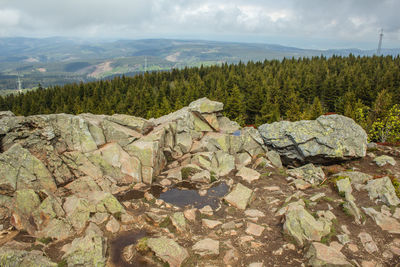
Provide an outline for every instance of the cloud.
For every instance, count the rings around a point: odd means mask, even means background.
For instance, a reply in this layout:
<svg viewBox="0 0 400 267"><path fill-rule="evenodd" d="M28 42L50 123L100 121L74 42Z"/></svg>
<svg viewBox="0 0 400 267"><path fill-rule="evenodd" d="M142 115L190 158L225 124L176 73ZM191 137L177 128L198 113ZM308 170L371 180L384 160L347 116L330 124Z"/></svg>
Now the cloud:
<svg viewBox="0 0 400 267"><path fill-rule="evenodd" d="M204 38L271 42L275 43L288 42L293 45L310 42L308 46L318 44L326 46L330 44L338 46L343 45L366 46L375 44L380 27L385 30L384 44L398 46L400 39L400 26L397 13L400 8L400 0L341 0L331 1L309 0L289 0L283 1L261 0L174 0L71 0L65 1L43 0L0 0L2 8L0 12L0 35L61 36L95 37L104 38L152 38L167 37Z"/></svg>

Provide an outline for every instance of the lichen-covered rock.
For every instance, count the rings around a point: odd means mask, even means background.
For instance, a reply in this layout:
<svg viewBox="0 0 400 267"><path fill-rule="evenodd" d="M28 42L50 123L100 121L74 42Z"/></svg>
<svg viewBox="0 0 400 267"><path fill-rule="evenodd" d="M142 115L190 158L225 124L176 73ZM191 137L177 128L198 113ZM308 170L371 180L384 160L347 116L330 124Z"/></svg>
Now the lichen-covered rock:
<svg viewBox="0 0 400 267"><path fill-rule="evenodd" d="M6 267L10 267L14 266L25 267L37 266L44 267L56 267L57 263L52 262L42 251L33 250L29 251L14 249L6 247L0 247L0 265Z"/></svg>
<svg viewBox="0 0 400 267"><path fill-rule="evenodd" d="M146 242L147 245L156 255L159 258L163 261L168 263L170 267L180 267L185 260L189 257L189 255L186 249L182 247L177 243L173 240L165 237L161 237L157 238L149 238Z"/></svg>
<svg viewBox="0 0 400 267"><path fill-rule="evenodd" d="M308 164L301 167L293 169L288 170L287 173L289 175L296 178L301 179L312 184L317 184L321 183L324 179L325 175L321 167L316 167L312 164Z"/></svg>
<svg viewBox="0 0 400 267"><path fill-rule="evenodd" d="M283 226L284 232L293 237L297 243L301 246L303 246L305 241L320 241L322 237L330 233L331 223L327 220L317 220L306 210L304 206L304 202L299 201L288 204L285 216L285 222Z"/></svg>
<svg viewBox="0 0 400 267"><path fill-rule="evenodd" d="M366 156L367 140L367 135L363 129L351 119L340 115L330 115L328 116L321 116L315 120L311 121L300 121L294 122L284 121L261 125L259 128L260 133L267 147L278 152L286 162L294 161L318 163L325 163L362 157Z"/></svg>
<svg viewBox="0 0 400 267"><path fill-rule="evenodd" d="M94 266L98 267L105 266L106 262L105 256L107 248L107 239L103 235L100 229L96 225L91 223L86 230L84 236L74 239L71 244L67 245L65 252L62 258L67 262L68 266Z"/></svg>
<svg viewBox="0 0 400 267"><path fill-rule="evenodd" d="M204 97L190 103L189 105L189 109L196 112L203 113L213 113L218 112L223 110L223 103L210 100L208 98Z"/></svg>
<svg viewBox="0 0 400 267"><path fill-rule="evenodd" d="M38 208L40 204L40 200L38 195L31 189L22 189L24 190L19 190L15 192L13 213L12 217L11 222L18 230L25 230L32 234L36 231L36 227L34 223L30 218L34 211Z"/></svg>
<svg viewBox="0 0 400 267"><path fill-rule="evenodd" d="M206 238L197 242L193 245L192 250L197 254L201 256L218 256L219 254L219 241L211 239L212 238Z"/></svg>
<svg viewBox="0 0 400 267"><path fill-rule="evenodd" d="M253 191L245 186L239 183L238 183L230 193L224 197L225 202L226 201L233 206L239 209L244 210L245 210L251 198Z"/></svg>
<svg viewBox="0 0 400 267"><path fill-rule="evenodd" d="M400 225L399 221L392 217L386 215L380 212L379 212L372 208L362 208L366 214L370 216L382 230L387 231L390 233L395 234L400 234Z"/></svg>
<svg viewBox="0 0 400 267"><path fill-rule="evenodd" d="M6 151L0 154L0 194L12 195L15 190L24 189L32 189L39 190L44 189L52 191L56 191L56 185L52 176L44 164L30 153L27 149L23 148L20 144L16 143Z"/></svg>
<svg viewBox="0 0 400 267"><path fill-rule="evenodd" d="M357 171L343 171L345 172L340 172L336 174L332 175L335 177L348 177L350 180L352 184L363 184L372 179L373 177L373 176L368 174Z"/></svg>
<svg viewBox="0 0 400 267"><path fill-rule="evenodd" d="M307 252L306 257L309 258L309 264L314 267L324 267L322 266L329 267L351 267L353 266L340 251L337 251L336 249L317 242L313 242Z"/></svg>
<svg viewBox="0 0 400 267"><path fill-rule="evenodd" d="M378 198L382 201L388 205L396 206L396 205L400 204L400 200L397 196L395 190L391 181L389 177L388 178L387 176L379 179L370 180L365 187L365 188L368 192L371 199L375 199Z"/></svg>
<svg viewBox="0 0 400 267"><path fill-rule="evenodd" d="M391 164L389 165L395 166L396 164L396 162L393 157L391 157L387 155L383 155L375 158L372 160L380 167L382 167L386 165L387 164Z"/></svg>
<svg viewBox="0 0 400 267"><path fill-rule="evenodd" d="M235 157L223 151L219 150L220 151L215 152L211 165L211 171L213 171L219 176L224 176L230 174L234 169L235 171Z"/></svg>
<svg viewBox="0 0 400 267"><path fill-rule="evenodd" d="M283 167L281 159L279 153L278 153L275 151L271 150L266 153L266 156L268 159L272 164L274 166L277 168L281 168Z"/></svg>

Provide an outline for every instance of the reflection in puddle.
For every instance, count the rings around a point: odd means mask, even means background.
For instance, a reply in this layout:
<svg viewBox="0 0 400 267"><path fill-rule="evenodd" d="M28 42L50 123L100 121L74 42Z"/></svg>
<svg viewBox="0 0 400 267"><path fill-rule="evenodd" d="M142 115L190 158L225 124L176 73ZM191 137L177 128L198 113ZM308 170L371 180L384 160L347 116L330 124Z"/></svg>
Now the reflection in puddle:
<svg viewBox="0 0 400 267"><path fill-rule="evenodd" d="M179 207L184 207L192 204L196 208L202 208L207 205L211 206L214 209L218 208L220 204L220 198L224 196L228 192L229 188L226 183L221 183L207 190L207 194L204 196L200 196L197 190L187 190L178 188L174 188L160 194L159 198L169 203Z"/></svg>

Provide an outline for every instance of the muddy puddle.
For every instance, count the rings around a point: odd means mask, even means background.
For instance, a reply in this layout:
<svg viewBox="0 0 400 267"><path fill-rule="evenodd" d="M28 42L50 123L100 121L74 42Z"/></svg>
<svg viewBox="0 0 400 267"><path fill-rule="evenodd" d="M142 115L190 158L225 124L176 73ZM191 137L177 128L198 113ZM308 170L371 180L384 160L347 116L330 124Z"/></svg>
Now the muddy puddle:
<svg viewBox="0 0 400 267"><path fill-rule="evenodd" d="M207 205L211 206L214 209L218 208L220 205L221 198L227 194L229 187L227 184L222 182L214 186L207 190L207 192L203 197L199 194L198 190L181 188L179 187L170 189L167 191L160 194L158 198L163 200L168 203L172 204L179 207L192 206L196 208L202 208Z"/></svg>
<svg viewBox="0 0 400 267"><path fill-rule="evenodd" d="M126 232L113 239L110 243L110 252L111 260L114 266L123 267L147 267L154 266L146 261L140 254L136 253L129 262L126 261L123 255L124 248L132 244L136 244L138 240L146 236L147 235L145 231L136 231L134 232Z"/></svg>

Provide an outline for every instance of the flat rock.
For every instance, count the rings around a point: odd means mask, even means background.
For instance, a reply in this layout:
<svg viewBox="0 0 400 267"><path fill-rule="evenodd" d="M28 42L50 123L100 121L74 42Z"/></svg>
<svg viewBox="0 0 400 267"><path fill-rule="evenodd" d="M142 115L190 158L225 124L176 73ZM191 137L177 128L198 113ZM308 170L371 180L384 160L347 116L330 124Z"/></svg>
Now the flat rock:
<svg viewBox="0 0 400 267"><path fill-rule="evenodd" d="M265 229L265 227L249 222L245 231L248 234L256 236L261 236L263 232Z"/></svg>
<svg viewBox="0 0 400 267"><path fill-rule="evenodd" d="M286 162L294 161L318 163L325 163L362 157L366 156L367 142L367 134L362 128L351 119L340 115L330 115L328 116L319 116L316 120L308 121L304 120L295 122L283 121L261 125L258 129L266 145L269 149L277 151Z"/></svg>
<svg viewBox="0 0 400 267"><path fill-rule="evenodd" d="M371 208L362 208L366 214L370 216L382 230L387 231L390 233L395 234L400 234L400 225L399 221L394 218L377 211L375 209Z"/></svg>
<svg viewBox="0 0 400 267"><path fill-rule="evenodd" d="M253 191L245 186L239 183L234 187L234 188L228 195L224 197L225 201L226 201L233 206L239 209L245 210L249 202L252 195Z"/></svg>
<svg viewBox="0 0 400 267"><path fill-rule="evenodd" d="M378 198L383 202L388 205L392 206L396 206L400 204L400 200L397 196L395 190L391 181L389 177L385 177L368 181L367 185L364 187L368 192L371 199L375 199Z"/></svg>
<svg viewBox="0 0 400 267"><path fill-rule="evenodd" d="M219 254L219 241L208 238L206 238L197 242L193 245L192 250L197 254L201 256L218 256Z"/></svg>
<svg viewBox="0 0 400 267"><path fill-rule="evenodd" d="M157 238L149 238L147 241L147 245L156 255L159 258L163 261L168 263L172 267L177 267L181 266L184 261L189 257L189 255L186 249L182 247L172 239L164 237Z"/></svg>
<svg viewBox="0 0 400 267"><path fill-rule="evenodd" d="M118 221L113 217L111 217L111 218L107 224L106 225L106 230L112 233L117 233L119 231L120 227L120 225Z"/></svg>
<svg viewBox="0 0 400 267"><path fill-rule="evenodd" d="M348 177L350 180L352 184L363 184L367 182L373 178L373 176L362 172L356 171L346 171L342 172L339 172L339 173L332 175L335 177Z"/></svg>
<svg viewBox="0 0 400 267"><path fill-rule="evenodd" d="M333 248L317 242L313 242L307 252L306 256L309 260L309 264L314 267L319 266L324 266L328 267L329 266L352 267L354 264L349 263L346 257L339 251Z"/></svg>
<svg viewBox="0 0 400 267"><path fill-rule="evenodd" d="M262 211L255 209L249 209L245 210L245 215L251 217L264 217L265 215Z"/></svg>
<svg viewBox="0 0 400 267"><path fill-rule="evenodd" d="M272 165L276 167L277 168L281 168L283 167L281 159L279 153L275 151L271 150L272 151L268 151L266 154L267 159L272 163Z"/></svg>
<svg viewBox="0 0 400 267"><path fill-rule="evenodd" d="M387 156L388 155L383 155L381 156L376 157L372 160L380 167L382 167L386 165L387 164L391 164L389 165L395 166L396 164L396 162L393 157Z"/></svg>
<svg viewBox="0 0 400 267"><path fill-rule="evenodd" d="M202 219L202 225L207 228L212 229L222 224L222 222L215 220L206 219Z"/></svg>
<svg viewBox="0 0 400 267"><path fill-rule="evenodd" d="M361 232L358 236L365 249L368 253L372 253L380 251L379 250L376 244L373 240L370 234L369 234L365 232Z"/></svg>
<svg viewBox="0 0 400 267"><path fill-rule="evenodd" d="M260 173L255 170L246 167L242 167L236 175L236 176L240 177L244 180L250 183L254 181L254 180L258 180L260 177Z"/></svg>
<svg viewBox="0 0 400 267"><path fill-rule="evenodd" d="M321 183L324 179L325 178L325 174L322 169L321 167L316 167L312 164L308 164L301 167L293 169L288 170L287 173L288 175L298 179L301 179L311 184L317 184Z"/></svg>

